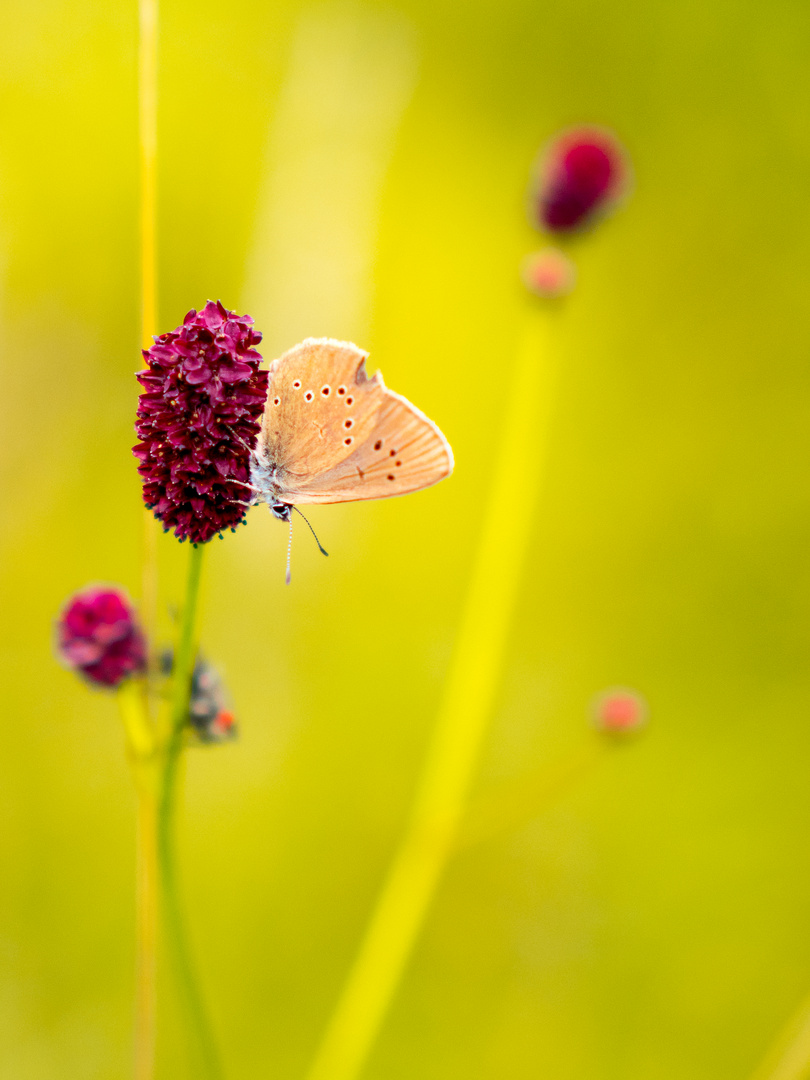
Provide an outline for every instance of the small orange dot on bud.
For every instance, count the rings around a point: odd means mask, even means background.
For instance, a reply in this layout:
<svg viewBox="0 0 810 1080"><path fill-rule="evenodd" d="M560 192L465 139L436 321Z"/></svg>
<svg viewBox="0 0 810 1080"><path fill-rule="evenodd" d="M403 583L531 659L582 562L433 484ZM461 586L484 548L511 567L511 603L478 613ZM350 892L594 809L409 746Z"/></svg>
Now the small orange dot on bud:
<svg viewBox="0 0 810 1080"><path fill-rule="evenodd" d="M646 723L648 715L647 705L643 697L634 690L625 688L611 688L598 695L593 704L593 716L596 727L600 730L613 733L624 733L636 731Z"/></svg>
<svg viewBox="0 0 810 1080"><path fill-rule="evenodd" d="M233 726L235 722L235 717L230 711L222 710L217 714L216 721L217 726L223 731L229 731Z"/></svg>
<svg viewBox="0 0 810 1080"><path fill-rule="evenodd" d="M548 247L529 255L524 259L521 268L521 276L523 283L528 290L537 296L553 298L568 294L575 287L576 271L574 264L563 252L553 247Z"/></svg>

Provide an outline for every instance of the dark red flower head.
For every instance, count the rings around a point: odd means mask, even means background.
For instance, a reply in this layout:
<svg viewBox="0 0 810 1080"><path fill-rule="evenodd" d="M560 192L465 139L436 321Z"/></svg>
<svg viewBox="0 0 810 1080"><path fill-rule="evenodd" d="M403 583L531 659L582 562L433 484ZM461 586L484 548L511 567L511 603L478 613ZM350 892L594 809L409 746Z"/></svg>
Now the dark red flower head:
<svg viewBox="0 0 810 1080"><path fill-rule="evenodd" d="M616 139L609 133L600 129L582 128L563 133L554 140L544 155L532 197L532 215L538 226L554 233L569 232L588 222L597 212L606 208L623 192L628 176L625 154Z"/></svg>
<svg viewBox="0 0 810 1080"><path fill-rule="evenodd" d="M250 452L258 433L267 391L268 372L259 370L260 355L254 347L262 340L250 316L239 316L210 300L200 313L192 309L175 331L156 337L154 345L143 353L148 369L136 375L142 386L137 413L136 431L140 441L134 449L143 483L144 501L159 520L181 540L188 538L194 543L204 543L226 528L232 528L244 521L248 489Z"/></svg>
<svg viewBox="0 0 810 1080"><path fill-rule="evenodd" d="M122 590L107 588L89 588L71 598L57 622L57 647L60 656L65 663L95 684L108 687L116 687L128 676L145 670L146 650L144 638L136 622L134 612Z"/></svg>

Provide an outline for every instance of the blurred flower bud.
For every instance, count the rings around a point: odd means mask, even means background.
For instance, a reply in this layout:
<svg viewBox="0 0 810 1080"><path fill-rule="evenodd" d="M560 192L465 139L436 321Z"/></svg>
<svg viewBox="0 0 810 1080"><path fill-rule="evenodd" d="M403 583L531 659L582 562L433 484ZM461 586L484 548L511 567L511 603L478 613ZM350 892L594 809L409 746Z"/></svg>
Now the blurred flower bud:
<svg viewBox="0 0 810 1080"><path fill-rule="evenodd" d="M188 719L188 723L193 733L200 742L209 743L220 743L236 737L237 727L234 715L227 707L225 690L217 671L206 661L198 656L193 674ZM161 656L161 672L168 677L173 669L173 654L171 650L165 650Z"/></svg>
<svg viewBox="0 0 810 1080"><path fill-rule="evenodd" d="M94 587L77 594L68 602L57 623L57 648L59 655L64 662L94 684L113 688L118 687L128 676L144 671L146 660L146 650L144 638L135 618L135 613L123 591L119 589Z"/></svg>
<svg viewBox="0 0 810 1080"><path fill-rule="evenodd" d="M521 266L521 278L526 288L535 295L548 298L555 298L568 294L573 288L576 277L575 264L563 253L552 246L527 255Z"/></svg>
<svg viewBox="0 0 810 1080"><path fill-rule="evenodd" d="M203 544L225 528L232 528L244 521L250 450L256 440L266 399L268 372L258 369L261 356L254 347L262 340L250 316L237 316L219 303L208 302L202 311L191 310L180 327L155 339L155 344L143 354L149 368L136 376L143 387L138 402L136 431L140 441L132 451L140 462L138 469L142 479L144 501L158 519L179 538Z"/></svg>
<svg viewBox="0 0 810 1080"><path fill-rule="evenodd" d="M593 715L595 726L600 730L612 733L629 733L637 730L646 724L648 716L647 704L642 696L632 689L616 687L607 690L598 695L593 704Z"/></svg>
<svg viewBox="0 0 810 1080"><path fill-rule="evenodd" d="M542 156L531 198L531 210L534 224L553 233L565 233L576 229L590 221L599 212L608 209L626 190L629 172L625 153L613 135L599 128L577 128L564 133L554 139Z"/></svg>

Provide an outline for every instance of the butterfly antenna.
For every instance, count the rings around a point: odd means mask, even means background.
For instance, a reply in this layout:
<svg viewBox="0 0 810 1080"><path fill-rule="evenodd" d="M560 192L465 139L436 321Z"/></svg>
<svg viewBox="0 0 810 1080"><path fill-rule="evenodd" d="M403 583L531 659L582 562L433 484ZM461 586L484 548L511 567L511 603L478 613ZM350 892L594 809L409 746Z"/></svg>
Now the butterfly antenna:
<svg viewBox="0 0 810 1080"><path fill-rule="evenodd" d="M302 512L294 505L291 507L303 518L311 532L321 553L325 556L329 555L322 546L311 524Z"/></svg>
<svg viewBox="0 0 810 1080"><path fill-rule="evenodd" d="M292 537L293 521L292 516L290 516L289 527L289 533L285 582L288 586L291 582L291 557Z"/></svg>

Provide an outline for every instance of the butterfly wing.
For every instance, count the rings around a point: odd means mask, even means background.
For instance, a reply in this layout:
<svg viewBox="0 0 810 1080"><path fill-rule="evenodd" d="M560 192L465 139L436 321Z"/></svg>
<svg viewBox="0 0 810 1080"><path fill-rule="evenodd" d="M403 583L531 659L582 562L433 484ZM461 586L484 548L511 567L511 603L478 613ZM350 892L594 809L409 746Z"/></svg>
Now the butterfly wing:
<svg viewBox="0 0 810 1080"><path fill-rule="evenodd" d="M453 469L453 456L450 446L438 427L405 398L383 387L383 398L373 430L354 452L330 469L313 477L290 494L290 501L295 504L314 503L331 503L383 498L405 494L431 486L450 474Z"/></svg>
<svg viewBox="0 0 810 1080"><path fill-rule="evenodd" d="M453 471L451 448L437 427L404 398L386 389L379 371L370 379L365 370L366 354L350 343L326 339L308 339L272 363L269 369L268 398L256 451L262 464L274 476L273 489L279 500L293 504L340 502L379 498L408 493L434 484Z"/></svg>
<svg viewBox="0 0 810 1080"><path fill-rule="evenodd" d="M313 476L328 470L351 453L373 427L382 401L384 389L378 376L369 379L365 370L366 354L352 344L331 339L308 339L289 350L271 364L269 369L268 396L256 452L265 464L276 471L281 489L294 488Z"/></svg>

